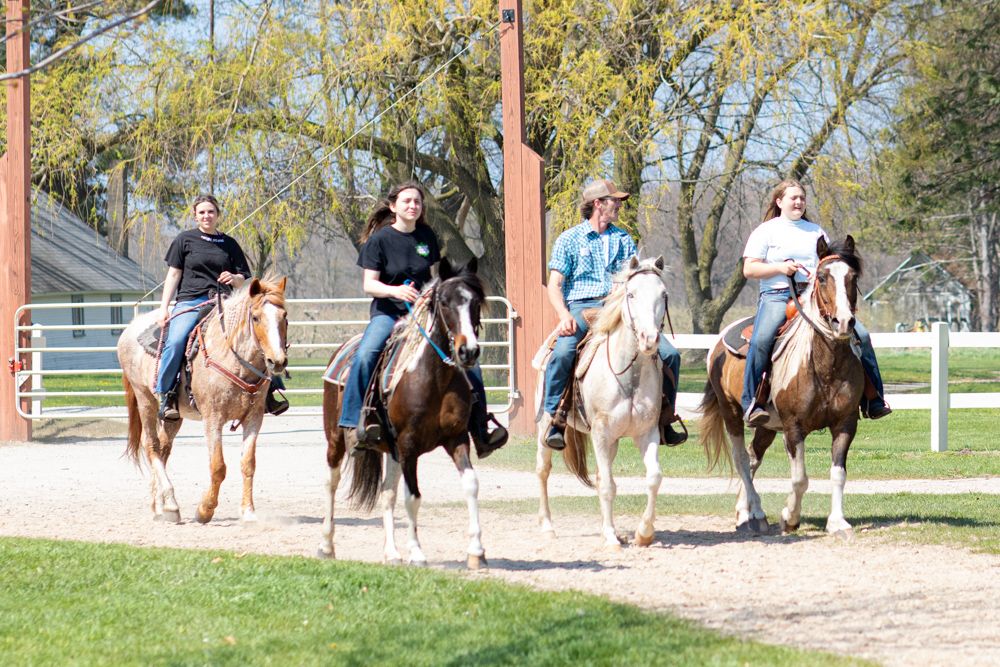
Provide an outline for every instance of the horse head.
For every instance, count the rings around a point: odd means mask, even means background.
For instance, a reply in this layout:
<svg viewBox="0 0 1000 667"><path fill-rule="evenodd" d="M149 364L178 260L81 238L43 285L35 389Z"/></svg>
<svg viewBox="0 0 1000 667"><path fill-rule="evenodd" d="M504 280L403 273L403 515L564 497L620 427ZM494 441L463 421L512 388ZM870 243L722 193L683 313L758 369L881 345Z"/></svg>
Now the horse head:
<svg viewBox="0 0 1000 667"><path fill-rule="evenodd" d="M249 287L250 306L249 311L250 328L264 355L267 371L272 375L283 372L287 365L287 315L284 295L287 277L275 282L253 278Z"/></svg>
<svg viewBox="0 0 1000 667"><path fill-rule="evenodd" d="M838 338L847 338L853 333L857 305L858 281L862 272L862 264L860 256L856 254L855 241L849 234L843 241L830 244L821 236L817 242L817 251L819 262L815 274L813 288L815 301L820 315Z"/></svg>
<svg viewBox="0 0 1000 667"><path fill-rule="evenodd" d="M666 307L667 292L663 281L664 261L661 255L654 259L639 260L635 257L631 258L625 269L623 289L625 306L622 310L622 317L636 336L639 352L646 355L653 355L658 349L659 339Z"/></svg>
<svg viewBox="0 0 1000 667"><path fill-rule="evenodd" d="M435 290L432 302L432 311L435 317L440 319L448 336L452 349L452 356L459 365L465 368L472 367L476 362L480 353L478 334L480 323L480 309L485 297L483 285L477 273L477 261L474 256L466 265L455 267L446 258L442 258L439 268L440 281Z"/></svg>

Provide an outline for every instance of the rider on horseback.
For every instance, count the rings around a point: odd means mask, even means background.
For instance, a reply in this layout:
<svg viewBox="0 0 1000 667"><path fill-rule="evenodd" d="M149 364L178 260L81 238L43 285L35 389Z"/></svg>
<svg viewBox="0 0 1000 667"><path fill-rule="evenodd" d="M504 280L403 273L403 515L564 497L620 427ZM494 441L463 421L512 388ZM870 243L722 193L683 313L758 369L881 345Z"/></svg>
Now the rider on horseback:
<svg viewBox="0 0 1000 667"><path fill-rule="evenodd" d="M745 248L743 273L747 279L760 279L760 297L746 361L742 399L744 419L753 428L768 423L767 396L757 397L764 374L769 365L777 332L786 321L786 304L791 297L788 279L794 278L797 293L804 289L818 262L816 248L818 237L828 238L822 228L806 219L806 197L804 189L796 180L784 180L772 190L764 222L751 233ZM884 389L869 333L858 321L853 326L861 346L861 360L867 379L866 391L861 400L861 413L872 419L878 419L892 413L884 399Z"/></svg>
<svg viewBox="0 0 1000 667"><path fill-rule="evenodd" d="M611 276L620 270L626 261L637 254L637 248L628 233L611 223L617 220L621 204L631 195L620 191L612 181L600 178L583 189L580 210L584 222L563 232L556 240L549 264L550 274L547 289L548 298L559 318L557 330L559 335L545 370L543 409L553 418L544 443L552 449L561 450L565 447L566 414L559 406L572 374L578 346L589 328L582 311L599 307L612 288ZM680 356L675 347L661 334L658 351L663 370L663 391L660 418L661 444L678 445L686 440L686 434L674 430L671 424L679 419L675 412Z"/></svg>
<svg viewBox="0 0 1000 667"><path fill-rule="evenodd" d="M417 182L407 182L393 187L368 218L358 263L364 270L363 287L365 293L373 297L369 321L352 363L345 387L339 426L347 430L348 440L357 440L357 449L374 448L383 437L383 427L373 410L361 422L362 406L380 356L398 319L407 314L406 305L416 301L423 286L430 281L441 257L437 237L424 220L424 190ZM469 427L479 457L483 458L504 445L509 434L486 409L487 401L481 370L478 365L466 372L475 396ZM488 425L491 420L497 427L490 432Z"/></svg>

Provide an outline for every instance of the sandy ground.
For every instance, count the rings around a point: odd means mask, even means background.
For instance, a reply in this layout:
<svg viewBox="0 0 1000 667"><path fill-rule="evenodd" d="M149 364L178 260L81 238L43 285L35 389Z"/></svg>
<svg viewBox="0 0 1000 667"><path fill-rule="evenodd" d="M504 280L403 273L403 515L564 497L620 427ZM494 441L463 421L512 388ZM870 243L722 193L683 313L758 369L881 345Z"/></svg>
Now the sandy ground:
<svg viewBox="0 0 1000 667"><path fill-rule="evenodd" d="M647 608L668 611L738 636L868 658L889 665L1000 665L1000 558L944 547L902 545L880 537L872 527L858 526L859 538L847 543L814 531L788 537L745 538L734 534L731 521L714 517L658 516L654 546L610 551L601 545L597 507L592 516L554 516L558 538L541 538L534 516L484 510L481 516L489 568L478 575L554 590L574 588ZM0 534L163 546L313 556L319 543L326 481L323 436L311 420L270 417L259 445L255 494L258 523L240 525L239 441L236 435L225 436L229 477L223 485L216 519L204 526L193 521L194 508L207 485L207 462L199 424L184 425L169 466L184 521L178 525L151 522L147 474L122 457L124 441L117 426L111 436L91 428L58 426L35 429L44 444L0 444ZM421 542L433 568L464 568L466 511L449 503L462 500L458 475L440 450L421 459ZM337 558L377 562L382 560L382 528L379 514L364 515L338 505ZM974 480L903 481L890 484L848 482L847 493L911 490L946 493L974 490L999 503L1000 477ZM479 465L481 500L538 497L534 474L494 470ZM661 493L714 493L726 491L726 480L664 480ZM553 496L594 494L573 479L558 475L549 485ZM642 479L618 479L619 494L643 493ZM405 509L397 505L397 543L405 554ZM638 517L617 516L618 532L630 535ZM773 480L763 490L788 490L786 480ZM818 478L809 493L828 492L828 485Z"/></svg>

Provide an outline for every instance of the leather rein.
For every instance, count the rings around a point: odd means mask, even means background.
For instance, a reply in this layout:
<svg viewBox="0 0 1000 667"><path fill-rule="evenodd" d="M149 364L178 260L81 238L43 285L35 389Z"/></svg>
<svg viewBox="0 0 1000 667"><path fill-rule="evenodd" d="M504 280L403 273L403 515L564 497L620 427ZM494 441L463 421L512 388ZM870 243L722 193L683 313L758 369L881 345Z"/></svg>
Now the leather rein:
<svg viewBox="0 0 1000 667"><path fill-rule="evenodd" d="M819 325L806 314L799 300L795 287L794 276L786 276L788 281L791 298L800 317L812 327L820 336L823 341L832 349L831 338ZM841 255L827 255L821 258L814 273L813 282L818 274L819 268L822 264L828 261L833 261L842 260ZM829 316L824 315L820 309L820 313L825 319L829 320ZM818 303L816 308L819 310Z"/></svg>
<svg viewBox="0 0 1000 667"><path fill-rule="evenodd" d="M624 288L626 292L624 297L626 309L629 317L629 325L634 338L638 341L638 332L635 326L635 320L632 314L627 291L627 282L637 275L646 274L652 274L660 276L659 272L649 268L645 268L635 272L626 279ZM610 354L610 343L605 341L606 355L608 366L617 379L626 373L631 369L638 357L638 345L632 358L623 370L619 372L615 370L612 364ZM672 337L675 336L673 329L666 297L665 298L665 312ZM660 326L662 330L662 321Z"/></svg>
<svg viewBox="0 0 1000 667"><path fill-rule="evenodd" d="M238 354L233 348L231 344L227 347L241 365L255 375L259 380L254 383L248 382L211 357L204 339L203 329L204 322L197 326L196 333L203 357L204 366L217 372L245 392L252 395L256 394L264 385L270 382L270 376L264 371L257 368ZM252 313L251 308L247 307L247 326L253 339L260 349L260 344L252 325ZM225 326L222 312L221 299L219 299L219 314L220 324L225 334Z"/></svg>

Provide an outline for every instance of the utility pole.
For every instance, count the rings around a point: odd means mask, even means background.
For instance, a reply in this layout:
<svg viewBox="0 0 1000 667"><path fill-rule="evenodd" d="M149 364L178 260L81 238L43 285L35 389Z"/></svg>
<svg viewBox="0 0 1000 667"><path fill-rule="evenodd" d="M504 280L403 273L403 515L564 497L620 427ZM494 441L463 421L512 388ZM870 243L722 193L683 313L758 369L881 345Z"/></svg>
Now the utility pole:
<svg viewBox="0 0 1000 667"><path fill-rule="evenodd" d="M544 340L546 325L554 323L554 315L545 307L544 267L546 255L545 238L545 205L543 189L544 161L526 145L523 68L523 28L521 0L500 0L500 32L504 161L503 176L507 298L513 305L519 317L514 328L514 358L512 384L519 392L510 415L510 431L524 436L534 432L534 397L538 374L531 367L531 359Z"/></svg>
<svg viewBox="0 0 1000 667"><path fill-rule="evenodd" d="M22 364L22 356L14 352L16 346L28 347L27 335L15 333L15 312L30 300L30 194L30 91L29 76L7 80L7 153L0 158L0 261L3 265L0 269L0 361L6 361L10 372L0 371L0 441L27 441L31 439L31 423L16 412L14 371ZM29 0L6 0L6 62L9 73L24 70L30 66L29 45ZM26 399L21 401L21 410L30 411L30 401Z"/></svg>

